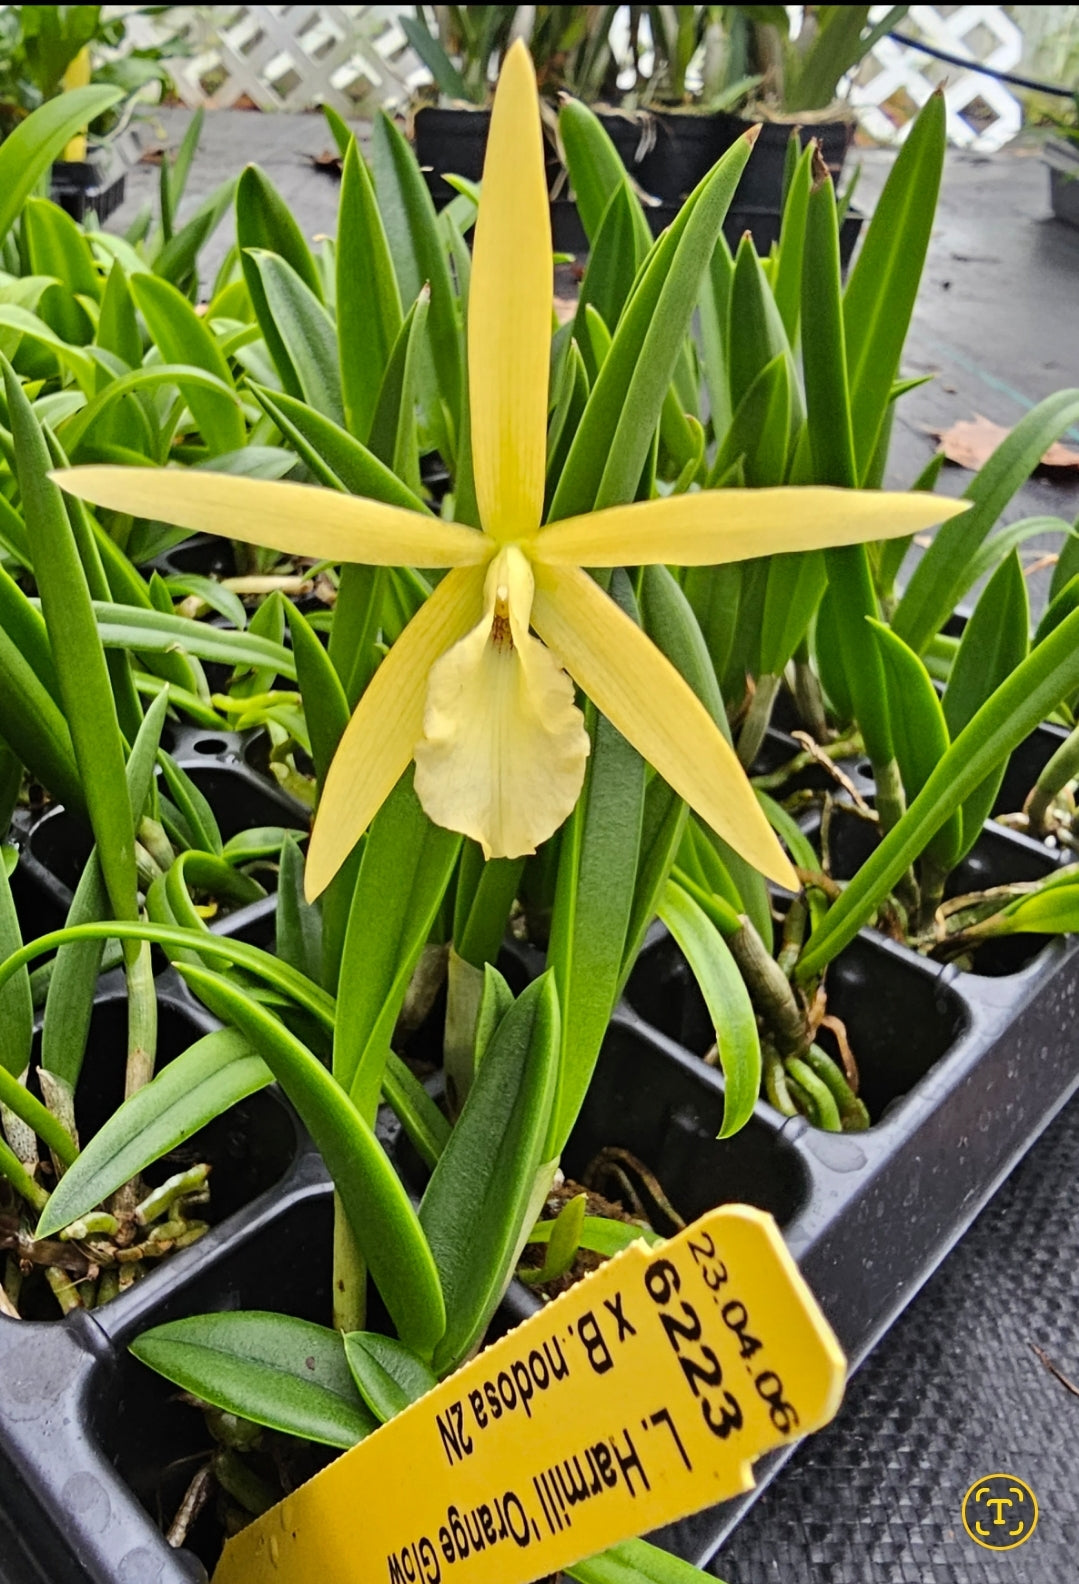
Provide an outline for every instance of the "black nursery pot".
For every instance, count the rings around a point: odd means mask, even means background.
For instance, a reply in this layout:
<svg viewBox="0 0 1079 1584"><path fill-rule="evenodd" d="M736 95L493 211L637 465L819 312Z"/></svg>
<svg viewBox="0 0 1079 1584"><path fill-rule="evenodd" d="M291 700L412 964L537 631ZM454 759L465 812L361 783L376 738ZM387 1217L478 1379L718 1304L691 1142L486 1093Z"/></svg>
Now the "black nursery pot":
<svg viewBox="0 0 1079 1584"><path fill-rule="evenodd" d="M123 203L126 185L125 172L117 169L111 155L95 152L84 161L56 161L51 168L51 198L81 225L92 211L100 224Z"/></svg>
<svg viewBox="0 0 1079 1584"><path fill-rule="evenodd" d="M654 236L671 224L683 202L728 148L753 124L725 113L709 114L658 112L641 115L596 112L626 168L653 202L644 209ZM452 174L480 181L490 121L489 111L427 107L416 113L414 125L415 150L437 209L445 206L456 194L444 176ZM748 231L759 253L767 254L780 232L784 163L791 126L764 122L724 223L724 234L733 250ZM556 251L587 254L590 246L574 200L563 195L566 175L555 158L548 156L548 184L551 191L552 238ZM834 178L839 176L853 129L848 122L836 122L799 130L803 143L818 136ZM840 232L841 264L847 268L865 217L853 209L846 214Z"/></svg>
<svg viewBox="0 0 1079 1584"><path fill-rule="evenodd" d="M759 127L752 154L736 191L734 205L754 209L780 211L782 204L784 170L790 136L795 129L804 148L813 139L817 140L834 182L838 182L853 135L853 121L840 121L796 127L786 122L751 122L725 112L719 112L716 119L720 126L720 151L730 147L748 130L755 125Z"/></svg>

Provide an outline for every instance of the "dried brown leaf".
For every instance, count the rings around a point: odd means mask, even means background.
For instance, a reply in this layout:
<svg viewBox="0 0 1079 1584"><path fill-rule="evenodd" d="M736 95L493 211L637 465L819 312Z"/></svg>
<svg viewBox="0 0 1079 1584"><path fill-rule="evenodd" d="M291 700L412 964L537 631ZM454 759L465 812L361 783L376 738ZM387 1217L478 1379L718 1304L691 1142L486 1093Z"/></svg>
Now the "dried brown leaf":
<svg viewBox="0 0 1079 1584"><path fill-rule="evenodd" d="M976 413L974 420L961 420L945 431L931 430L940 442L938 448L950 462L970 471L977 471L992 454L1011 431ZM1049 469L1079 470L1079 452L1056 441L1042 457L1040 465Z"/></svg>

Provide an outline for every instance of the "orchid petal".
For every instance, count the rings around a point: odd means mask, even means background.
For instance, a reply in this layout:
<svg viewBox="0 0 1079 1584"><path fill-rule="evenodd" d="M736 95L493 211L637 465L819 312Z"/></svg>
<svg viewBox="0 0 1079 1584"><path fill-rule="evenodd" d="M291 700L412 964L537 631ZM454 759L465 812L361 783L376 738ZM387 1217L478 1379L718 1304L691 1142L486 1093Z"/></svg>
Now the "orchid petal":
<svg viewBox="0 0 1079 1584"><path fill-rule="evenodd" d="M422 731L428 674L433 663L474 626L481 609L484 580L483 568L469 568L450 571L420 608L376 672L345 731L328 772L311 837L305 873L305 888L309 901L324 891L406 768Z"/></svg>
<svg viewBox="0 0 1079 1584"><path fill-rule="evenodd" d="M518 40L505 56L493 106L476 229L469 297L468 336L472 453L479 515L486 531L501 542L534 534L541 521L545 485L547 408L553 293L552 246L541 127L534 70L526 45Z"/></svg>
<svg viewBox="0 0 1079 1584"><path fill-rule="evenodd" d="M764 874L786 888L797 892L799 883L768 824L737 756L691 688L651 641L582 570L535 564L536 589L532 615L533 626L598 708L641 754L723 839Z"/></svg>
<svg viewBox="0 0 1079 1584"><path fill-rule="evenodd" d="M482 619L431 668L422 742L416 748L415 791L428 816L438 824L479 841L487 858L511 858L530 853L562 824L576 804L583 782L590 743L568 674L528 630L534 585L532 571L522 552L511 545L493 561L487 575Z"/></svg>
<svg viewBox="0 0 1079 1584"><path fill-rule="evenodd" d="M712 490L610 508L561 520L541 530L533 553L547 564L598 567L660 563L687 566L718 564L763 556L891 538L918 532L968 509L970 504L919 492L900 493L815 487Z"/></svg>
<svg viewBox="0 0 1079 1584"><path fill-rule="evenodd" d="M55 472L51 476L64 490L98 506L315 559L389 566L411 565L426 568L472 566L486 560L492 547L482 534L430 516L324 488L203 471L91 465Z"/></svg>

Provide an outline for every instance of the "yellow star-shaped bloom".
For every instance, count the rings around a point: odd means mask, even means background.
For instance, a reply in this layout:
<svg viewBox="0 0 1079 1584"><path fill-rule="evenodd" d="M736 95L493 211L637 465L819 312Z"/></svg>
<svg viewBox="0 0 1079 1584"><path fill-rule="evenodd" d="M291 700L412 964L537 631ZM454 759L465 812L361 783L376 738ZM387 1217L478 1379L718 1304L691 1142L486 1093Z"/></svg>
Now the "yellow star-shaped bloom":
<svg viewBox="0 0 1079 1584"><path fill-rule="evenodd" d="M610 508L542 526L552 312L552 248L535 73L520 41L507 54L495 98L476 228L468 321L471 442L481 532L373 501L306 486L203 472L89 466L56 474L63 488L97 505L318 559L451 569L401 634L360 700L326 778L307 859L306 887L313 898L328 884L413 758L417 795L431 820L476 839L488 857L528 854L566 819L581 792L589 744L573 689L574 681L696 812L761 872L792 889L797 881L729 744L681 675L583 569L656 563L699 565L909 534L965 508L930 496L811 488L705 491Z"/></svg>

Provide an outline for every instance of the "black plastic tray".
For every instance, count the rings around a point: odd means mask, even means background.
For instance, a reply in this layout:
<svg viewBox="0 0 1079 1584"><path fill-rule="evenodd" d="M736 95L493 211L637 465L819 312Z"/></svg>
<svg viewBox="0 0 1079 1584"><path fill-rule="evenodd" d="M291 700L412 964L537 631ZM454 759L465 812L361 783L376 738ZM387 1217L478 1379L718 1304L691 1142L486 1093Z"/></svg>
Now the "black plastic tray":
<svg viewBox="0 0 1079 1584"><path fill-rule="evenodd" d="M740 1199L771 1210L855 1367L919 1289L1079 1082L1071 1019L1079 987L1079 942L1019 940L973 975L935 964L865 930L830 970L830 1003L848 1026L860 1058L865 1096L880 1120L865 1135L827 1136L760 1103L749 1125L730 1142L715 1141L723 1104L723 1078L700 1059L713 1037L697 987L669 937L656 929L644 949L610 1030L591 1089L562 1161L567 1174L578 1177L601 1148L619 1144L647 1162L687 1219L718 1203ZM276 1151L255 1151L278 1180L109 1307L56 1322L0 1320L0 1578L11 1584L191 1584L206 1577L197 1555L167 1547L156 1519L174 1512L204 1442L200 1417L176 1401L172 1387L131 1360L125 1345L139 1330L173 1316L216 1308L271 1307L323 1320L328 1306L330 1190L322 1164L282 1103L268 1094ZM1035 843L991 826L971 857L970 879L1047 872L1056 858ZM689 1560L707 1562L757 1493L665 1529L659 1541ZM206 1017L168 971L159 982L173 1014L205 1027ZM1016 785L1052 751L1055 735L1042 731L1021 748ZM412 1174L396 1123L384 1114L379 1127L407 1180ZM514 1287L500 1318L504 1327L530 1311L535 1298ZM793 1449L785 1448L757 1466L759 1492ZM212 1541L195 1532L191 1540L212 1564ZM772 737L775 758L794 746ZM227 747L233 761L243 760L238 738ZM188 765L191 753L182 738L176 753ZM105 1004L122 992L103 985Z"/></svg>

